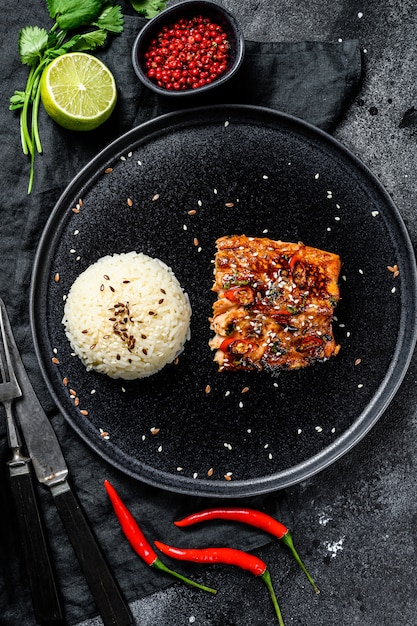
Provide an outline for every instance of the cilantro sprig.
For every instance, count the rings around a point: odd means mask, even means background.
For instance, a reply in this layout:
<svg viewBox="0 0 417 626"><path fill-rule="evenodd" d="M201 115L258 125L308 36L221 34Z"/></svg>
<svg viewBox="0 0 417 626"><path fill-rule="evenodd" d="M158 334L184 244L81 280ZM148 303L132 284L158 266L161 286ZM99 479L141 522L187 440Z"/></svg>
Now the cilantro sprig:
<svg viewBox="0 0 417 626"><path fill-rule="evenodd" d="M160 12L166 8L166 0L130 0L132 6L137 13L145 18L150 19L156 16Z"/></svg>
<svg viewBox="0 0 417 626"><path fill-rule="evenodd" d="M20 134L23 153L30 157L30 172L28 188L28 195L33 190L35 155L43 152L39 131L38 120L40 101L40 80L43 70L52 60L69 52L92 51L104 44L109 33L117 34L123 31L123 15L120 5L113 5L112 0L46 0L49 16L55 22L50 30L36 26L27 26L19 32L18 47L21 62L30 68L24 92L16 90L10 100L10 110L20 110Z"/></svg>

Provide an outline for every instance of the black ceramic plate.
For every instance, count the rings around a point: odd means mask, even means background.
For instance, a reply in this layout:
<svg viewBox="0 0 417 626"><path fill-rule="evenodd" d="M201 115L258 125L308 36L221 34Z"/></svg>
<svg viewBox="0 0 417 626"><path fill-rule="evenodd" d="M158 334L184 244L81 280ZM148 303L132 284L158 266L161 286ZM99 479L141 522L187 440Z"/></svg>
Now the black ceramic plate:
<svg viewBox="0 0 417 626"><path fill-rule="evenodd" d="M195 495L246 496L282 488L305 479L337 460L364 436L388 405L403 378L414 347L416 322L416 269L411 245L400 215L379 182L362 163L330 136L299 120L266 109L240 106L228 106L184 111L160 117L125 134L96 157L71 183L56 205L41 240L34 269L31 294L31 316L37 354L49 388L66 418L85 441L108 461L130 475L163 488ZM235 233L301 242L339 254L342 260L341 301L336 310L335 334L342 347L336 359L299 371L283 372L275 376L265 373L218 373L207 344L211 334L208 323L212 302L213 259L216 237ZM103 255L137 250L167 262L189 295L193 310L192 337L177 365L170 365L153 377L134 382L116 381L86 370L72 354L61 324L65 295L78 274ZM74 389L81 403L76 408L68 390ZM398 264L399 276L387 269Z"/></svg>

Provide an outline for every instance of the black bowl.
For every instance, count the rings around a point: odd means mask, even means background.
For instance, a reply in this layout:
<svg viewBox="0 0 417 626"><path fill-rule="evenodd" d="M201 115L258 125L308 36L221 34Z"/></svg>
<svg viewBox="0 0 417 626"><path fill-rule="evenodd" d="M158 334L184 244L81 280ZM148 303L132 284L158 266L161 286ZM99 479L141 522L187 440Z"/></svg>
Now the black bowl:
<svg viewBox="0 0 417 626"><path fill-rule="evenodd" d="M243 60L244 54L244 38L239 26L233 15L220 5L214 2L201 0L186 0L163 11L145 25L135 40L132 51L132 61L135 72L143 84L155 92L161 95L180 97L203 93L217 88L225 84L231 77L235 75ZM145 69L145 54L149 48L150 43L163 26L170 24L181 18L189 19L198 15L209 18L215 23L220 25L227 35L230 47L226 70L211 82L199 87L180 90L168 89L160 86L147 76Z"/></svg>

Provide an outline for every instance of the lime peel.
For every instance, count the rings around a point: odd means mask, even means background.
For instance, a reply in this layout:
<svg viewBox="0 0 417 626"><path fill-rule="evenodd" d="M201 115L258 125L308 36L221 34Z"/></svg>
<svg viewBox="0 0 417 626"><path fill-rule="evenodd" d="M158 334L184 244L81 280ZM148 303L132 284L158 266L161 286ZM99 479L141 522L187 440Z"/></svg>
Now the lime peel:
<svg viewBox="0 0 417 626"><path fill-rule="evenodd" d="M40 82L40 88L42 103L48 115L59 125L68 130L85 131L93 130L102 124L109 118L115 107L117 100L117 91L114 76L104 63L94 56L83 52L72 52L54 59L44 70Z"/></svg>

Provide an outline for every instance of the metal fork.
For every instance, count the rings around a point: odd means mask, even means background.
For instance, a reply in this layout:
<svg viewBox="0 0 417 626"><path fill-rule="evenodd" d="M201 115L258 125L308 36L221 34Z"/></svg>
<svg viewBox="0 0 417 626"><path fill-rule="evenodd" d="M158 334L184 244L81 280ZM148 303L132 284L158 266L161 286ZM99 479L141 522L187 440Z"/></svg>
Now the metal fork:
<svg viewBox="0 0 417 626"><path fill-rule="evenodd" d="M6 413L7 436L12 455L8 462L10 481L20 532L20 538L23 550L32 598L32 602L36 621L40 624L63 624L62 612L53 569L46 540L44 529L32 480L31 460L22 450L22 442L17 423L14 417L13 406L14 401L21 397L22 393L14 371L7 341L4 323L5 312L1 302L0 313L1 339L0 344L0 401L3 405Z"/></svg>

